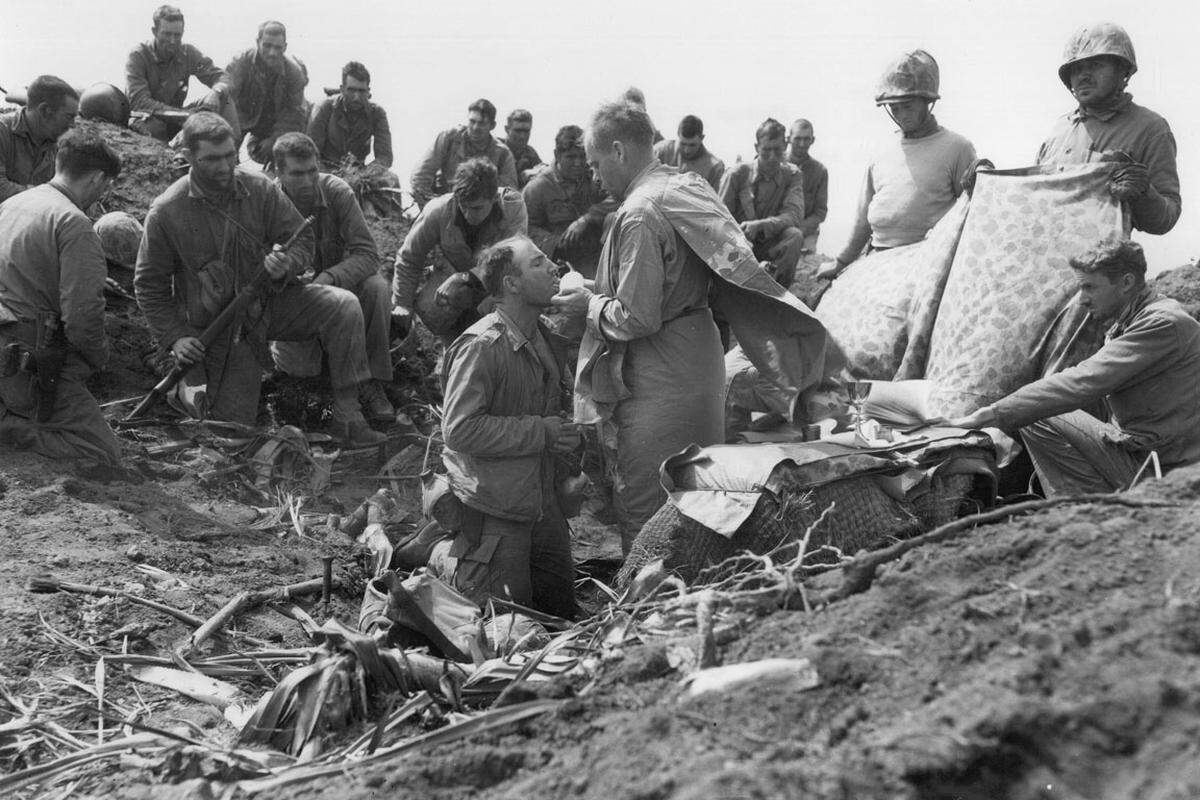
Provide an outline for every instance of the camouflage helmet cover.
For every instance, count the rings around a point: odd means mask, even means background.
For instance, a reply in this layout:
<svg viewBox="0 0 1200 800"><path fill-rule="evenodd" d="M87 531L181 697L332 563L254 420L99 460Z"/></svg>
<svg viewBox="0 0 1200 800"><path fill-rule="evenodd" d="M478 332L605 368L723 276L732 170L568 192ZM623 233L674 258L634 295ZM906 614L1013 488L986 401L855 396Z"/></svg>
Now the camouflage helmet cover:
<svg viewBox="0 0 1200 800"><path fill-rule="evenodd" d="M103 251L106 259L129 269L134 268L143 232L143 226L130 214L123 212L109 212L100 217L94 224L94 228L100 239Z"/></svg>
<svg viewBox="0 0 1200 800"><path fill-rule="evenodd" d="M882 105L912 97L920 97L932 101L940 98L939 91L940 76L937 61L926 51L918 49L906 53L889 65L881 78L877 87L875 99L876 105Z"/></svg>
<svg viewBox="0 0 1200 800"><path fill-rule="evenodd" d="M1113 56L1125 62L1129 69L1129 76L1138 70L1134 48L1127 32L1121 27L1112 23L1100 23L1081 28L1073 35L1066 45L1058 72L1060 79L1066 87L1070 90L1070 67L1079 61L1100 56Z"/></svg>

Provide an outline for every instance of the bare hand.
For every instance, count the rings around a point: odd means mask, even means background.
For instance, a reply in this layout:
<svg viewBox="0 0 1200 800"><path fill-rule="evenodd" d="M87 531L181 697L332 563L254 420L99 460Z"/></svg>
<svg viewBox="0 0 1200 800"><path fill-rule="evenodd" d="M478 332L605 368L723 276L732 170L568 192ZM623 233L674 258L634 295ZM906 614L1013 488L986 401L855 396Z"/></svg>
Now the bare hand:
<svg viewBox="0 0 1200 800"><path fill-rule="evenodd" d="M581 432L577 423L571 422L563 422L559 428L558 435L552 447L553 451L557 453L569 453L574 451L580 444L582 440Z"/></svg>
<svg viewBox="0 0 1200 800"><path fill-rule="evenodd" d="M1115 168L1108 183L1109 192L1119 201L1127 201L1144 196L1150 188L1149 171L1146 165L1139 163L1131 163Z"/></svg>
<svg viewBox="0 0 1200 800"><path fill-rule="evenodd" d="M551 306L559 313L570 319L584 318L587 314L589 305L593 292L585 288L571 288L554 296L551 300Z"/></svg>
<svg viewBox="0 0 1200 800"><path fill-rule="evenodd" d="M571 248L580 243L588 228L588 223L586 219L581 217L572 222L563 234L560 241L560 246L567 248Z"/></svg>
<svg viewBox="0 0 1200 800"><path fill-rule="evenodd" d="M172 355L180 365L189 366L202 360L206 349L197 337L181 337L175 341L171 348Z"/></svg>
<svg viewBox="0 0 1200 800"><path fill-rule="evenodd" d="M411 311L406 307L398 305L393 307L391 314L391 331L393 338L400 339L406 338L412 327L412 322Z"/></svg>
<svg viewBox="0 0 1200 800"><path fill-rule="evenodd" d="M275 245L275 249L264 258L264 268L272 280L279 280L289 275L291 268L291 260L287 253L283 251L280 245Z"/></svg>
<svg viewBox="0 0 1200 800"><path fill-rule="evenodd" d="M816 272L817 279L824 279L833 280L844 271L847 265L837 259L822 265Z"/></svg>
<svg viewBox="0 0 1200 800"><path fill-rule="evenodd" d="M311 283L315 285L334 285L333 279L328 270L325 270L315 275L312 279Z"/></svg>
<svg viewBox="0 0 1200 800"><path fill-rule="evenodd" d="M950 426L971 429L978 429L995 426L996 420L996 415L994 409L990 406L985 406L969 415L949 420Z"/></svg>
<svg viewBox="0 0 1200 800"><path fill-rule="evenodd" d="M765 223L760 220L741 221L740 226L746 237L752 241L763 237L765 230Z"/></svg>
<svg viewBox="0 0 1200 800"><path fill-rule="evenodd" d="M455 307L464 307L460 299L466 289L470 276L468 272L456 272L445 280L436 291L436 302L440 305Z"/></svg>

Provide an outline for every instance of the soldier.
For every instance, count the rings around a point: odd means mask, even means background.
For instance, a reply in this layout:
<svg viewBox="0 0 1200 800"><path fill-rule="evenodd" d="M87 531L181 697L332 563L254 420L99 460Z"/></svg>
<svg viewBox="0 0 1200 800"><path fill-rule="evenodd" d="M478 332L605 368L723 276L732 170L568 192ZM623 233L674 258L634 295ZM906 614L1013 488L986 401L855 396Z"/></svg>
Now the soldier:
<svg viewBox="0 0 1200 800"><path fill-rule="evenodd" d="M147 113L144 119L133 119L130 128L164 142L171 140L182 126L182 121L152 116L154 112L176 112L182 114L192 110L210 110L222 115L237 132L239 125L237 113L229 91L229 82L225 73L193 45L182 43L185 23L183 13L176 6L162 5L153 13L152 40L138 45L128 56L126 66L126 91L131 111ZM204 97L191 104L186 104L189 80L193 75L210 90Z"/></svg>
<svg viewBox="0 0 1200 800"><path fill-rule="evenodd" d="M373 164L390 169L393 163L392 139L386 111L370 100L370 73L363 64L353 61L343 66L340 93L317 104L308 127L308 135L317 146L323 167L330 170L337 169L349 155L356 164L365 164L369 155L374 151Z"/></svg>
<svg viewBox="0 0 1200 800"><path fill-rule="evenodd" d="M29 85L25 108L0 117L0 205L9 198L35 185L46 183L56 174L56 140L73 125L78 109L79 93L64 81L54 76L41 75Z"/></svg>
<svg viewBox="0 0 1200 800"><path fill-rule="evenodd" d="M279 21L266 21L259 26L256 47L248 49L231 60L226 70L241 129L241 135L249 134L247 145L250 158L265 165L270 161L274 140L281 134L292 131L304 132L308 113L303 91L308 82L306 67L297 59L287 55L286 27ZM241 143L235 131L235 142Z"/></svg>
<svg viewBox="0 0 1200 800"><path fill-rule="evenodd" d="M799 169L784 160L786 145L786 128L779 122L769 117L756 130L755 160L739 164L724 174L719 194L723 202L754 246L755 256L761 261L771 262L773 275L784 288L790 286L800 257L804 236L800 227L805 216L803 179Z"/></svg>
<svg viewBox="0 0 1200 800"><path fill-rule="evenodd" d="M865 251L888 249L921 241L965 190L963 177L976 158L974 146L966 138L939 125L933 113L933 106L939 98L939 68L934 58L923 49L904 54L887 69L880 80L875 99L877 106L883 106L900 131L900 138L877 155L868 167L859 199L856 222L849 241L834 262L818 271L818 276L834 278Z"/></svg>
<svg viewBox="0 0 1200 800"><path fill-rule="evenodd" d="M533 147L528 144L532 128L532 114L528 110L516 109L509 114L505 127L505 136L497 141L508 147L513 156L520 189L524 188L533 177L545 167L540 156Z"/></svg>
<svg viewBox="0 0 1200 800"><path fill-rule="evenodd" d="M809 150L816 140L812 123L805 119L797 119L792 124L789 134L788 161L800 169L803 179L805 216L800 226L804 237L801 253L812 253L816 251L820 225L826 220L828 209L828 170L823 164L811 156Z"/></svg>
<svg viewBox="0 0 1200 800"><path fill-rule="evenodd" d="M314 235L313 284L332 286L350 291L357 297L362 310L367 360L372 380L362 384L360 394L369 419L374 422L391 422L396 414L382 387L393 379L393 368L389 350L391 305L389 284L379 271L380 255L350 185L336 176L319 172L318 153L315 143L303 133L285 133L276 140L273 155L278 184L304 217L315 216ZM276 364L287 373L301 376L319 373L321 350L315 341L303 342L276 342L273 347Z"/></svg>
<svg viewBox="0 0 1200 800"><path fill-rule="evenodd" d="M588 169L582 128L568 124L558 130L555 139L555 156L553 166L539 174L525 187L523 194L529 218L529 236L541 250L555 258L565 259L587 279L595 276L601 245L601 236L606 215L616 209L616 204L608 200Z"/></svg>
<svg viewBox="0 0 1200 800"><path fill-rule="evenodd" d="M694 172L700 175L717 191L725 169L724 162L709 152L704 145L704 127L701 119L693 115L687 115L680 122L677 133L677 139L661 141L655 145L655 155L665 164L676 167L685 172Z"/></svg>
<svg viewBox="0 0 1200 800"><path fill-rule="evenodd" d="M292 238L304 220L283 191L261 172L236 169L237 149L231 127L212 112L196 112L182 128L183 152L192 168L154 201L147 217L133 283L139 304L159 342L183 365L203 365L202 374L191 379L206 384L211 417L249 424L256 422L262 365L268 363L267 341L318 341L328 355L334 399L331 433L351 448L377 444L387 437L368 428L358 400L360 385L369 380L361 306L352 292L331 285L299 284L296 280L313 261L313 237L309 232L285 252L274 246ZM202 330L227 306L237 291L258 276L263 269L271 280L238 320L207 348L199 341Z"/></svg>
<svg viewBox="0 0 1200 800"><path fill-rule="evenodd" d="M567 420L565 348L538 320L558 288L558 267L527 238L520 235L495 244L480 255L481 281L495 302L495 309L473 324L447 349L443 368L445 461L452 490L465 506L450 554L455 560L451 582L482 606L492 595L570 619L575 613L570 535L555 489L555 454L571 453L580 443L579 427Z"/></svg>
<svg viewBox="0 0 1200 800"><path fill-rule="evenodd" d="M439 133L430 148L414 168L410 181L414 198L421 209L433 198L449 191L458 166L470 158L483 158L489 160L496 168L500 186L517 189L519 183L513 156L507 147L491 135L496 123L496 108L489 100L479 99L468 107L468 123Z"/></svg>
<svg viewBox="0 0 1200 800"><path fill-rule="evenodd" d="M399 333L406 333L411 325L411 315L415 311L429 329L447 344L479 318L476 308L487 296L477 275L471 272L479 253L488 246L513 235L528 233L528 219L524 202L519 191L499 184L495 166L485 158L474 158L459 164L454 174L452 193L435 198L425 207L409 232L396 257L393 284L393 323ZM433 256L433 269L417 292L429 256Z"/></svg>
<svg viewBox="0 0 1200 800"><path fill-rule="evenodd" d="M51 182L30 189L0 205L0 443L29 449L52 458L81 458L113 465L119 461L121 447L84 383L88 376L104 367L110 354L104 327L106 263L100 240L84 210L102 197L121 170L120 160L114 151L97 135L71 130L59 139Z"/></svg>

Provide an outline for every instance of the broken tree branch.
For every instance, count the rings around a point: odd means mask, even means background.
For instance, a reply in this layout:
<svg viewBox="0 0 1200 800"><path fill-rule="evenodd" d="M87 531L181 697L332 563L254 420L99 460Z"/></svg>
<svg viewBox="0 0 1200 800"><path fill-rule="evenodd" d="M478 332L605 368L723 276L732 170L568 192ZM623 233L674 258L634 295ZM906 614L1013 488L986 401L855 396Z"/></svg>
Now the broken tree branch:
<svg viewBox="0 0 1200 800"><path fill-rule="evenodd" d="M83 594L94 596L121 597L133 603L141 605L171 616L193 628L203 625L203 620L182 610L138 596L126 591L91 585L71 583L59 580L48 575L31 577L26 586L27 590L34 593L48 593L63 592Z"/></svg>
<svg viewBox="0 0 1200 800"><path fill-rule="evenodd" d="M272 589L241 593L230 600L215 614L207 620L201 622L187 641L175 652L181 659L185 659L197 650L201 644L217 633L236 616L246 610L271 602L283 603L293 598L320 592L324 585L323 577Z"/></svg>

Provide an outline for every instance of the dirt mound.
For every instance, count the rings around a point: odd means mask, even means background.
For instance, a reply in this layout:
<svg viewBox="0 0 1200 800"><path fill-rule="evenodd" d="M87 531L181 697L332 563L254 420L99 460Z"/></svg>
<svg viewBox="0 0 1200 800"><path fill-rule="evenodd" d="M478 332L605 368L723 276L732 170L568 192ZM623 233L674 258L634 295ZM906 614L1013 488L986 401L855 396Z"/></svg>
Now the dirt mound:
<svg viewBox="0 0 1200 800"><path fill-rule="evenodd" d="M1190 263L1165 272L1161 273L1153 279L1153 285L1161 294L1178 300L1192 317L1200 320L1200 266L1195 263Z"/></svg>
<svg viewBox="0 0 1200 800"><path fill-rule="evenodd" d="M152 201L175 181L171 166L174 152L164 144L153 138L141 135L129 129L96 120L82 120L77 123L78 128L96 131L114 148L121 159L122 169L103 205L103 212L124 211L143 221Z"/></svg>
<svg viewBox="0 0 1200 800"><path fill-rule="evenodd" d="M726 664L776 657L808 658L821 678L815 690L791 679L761 681L715 695L686 699L662 648L646 647L613 656L597 685L554 718L534 720L504 735L478 738L473 744L362 770L354 784L336 784L346 797L457 798L487 786L489 797L672 798L908 798L912 800L1044 800L1050 798L1196 797L1200 788L1193 734L1200 726L1200 543L1193 535L1200 513L1200 468L1176 473L1144 493L1183 500L1179 508L1132 508L1080 504L977 530L961 540L912 552L883 572L871 590L812 614L781 611L752 626L722 652ZM294 796L318 796L336 787L317 781Z"/></svg>

